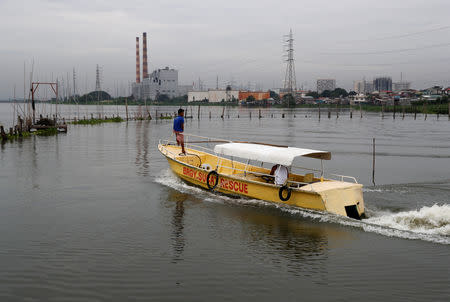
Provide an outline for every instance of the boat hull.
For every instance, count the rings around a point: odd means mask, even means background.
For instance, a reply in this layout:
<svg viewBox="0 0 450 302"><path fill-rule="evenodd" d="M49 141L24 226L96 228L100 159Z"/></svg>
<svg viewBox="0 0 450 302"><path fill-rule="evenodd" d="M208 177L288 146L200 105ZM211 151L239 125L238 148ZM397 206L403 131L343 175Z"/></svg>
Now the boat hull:
<svg viewBox="0 0 450 302"><path fill-rule="evenodd" d="M169 146L159 145L159 149L166 158L173 172L187 183L206 189L213 187L215 191L228 195L245 197L252 199L258 199L271 202L289 205L306 209L331 212L332 213L359 219L364 215L364 206L361 185L334 181L325 181L306 185L300 188L291 189L291 194L289 199L285 201L280 199L280 187L270 183L248 179L248 175L226 173L221 173L220 168L218 171L219 178L215 187L216 180L214 175L209 176L209 187L207 184L208 174L212 171L181 161L183 160L187 161L188 157L176 156L177 152L167 152L167 148L178 148L174 146ZM187 154L196 154L203 157L208 156L218 158L214 155L194 150L187 149Z"/></svg>

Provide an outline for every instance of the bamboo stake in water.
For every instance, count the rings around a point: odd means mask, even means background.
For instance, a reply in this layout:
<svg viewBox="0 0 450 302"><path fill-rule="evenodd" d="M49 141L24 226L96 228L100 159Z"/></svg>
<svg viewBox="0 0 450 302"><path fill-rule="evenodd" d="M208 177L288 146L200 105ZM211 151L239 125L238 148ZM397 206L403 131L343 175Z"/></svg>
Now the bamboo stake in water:
<svg viewBox="0 0 450 302"><path fill-rule="evenodd" d="M372 182L374 186L375 184L375 138L373 138L373 150L372 154L373 152L372 169L373 167L372 174Z"/></svg>
<svg viewBox="0 0 450 302"><path fill-rule="evenodd" d="M396 111L396 102L394 99L394 103L393 107L394 105L393 114L393 119L395 119Z"/></svg>

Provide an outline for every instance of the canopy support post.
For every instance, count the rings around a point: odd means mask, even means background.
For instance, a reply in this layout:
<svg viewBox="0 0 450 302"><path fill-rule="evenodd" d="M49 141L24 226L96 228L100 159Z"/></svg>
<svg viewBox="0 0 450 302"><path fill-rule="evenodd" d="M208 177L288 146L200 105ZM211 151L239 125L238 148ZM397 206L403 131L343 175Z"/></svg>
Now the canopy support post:
<svg viewBox="0 0 450 302"><path fill-rule="evenodd" d="M247 160L244 171L244 177L246 177L247 169L250 159L247 159Z"/></svg>
<svg viewBox="0 0 450 302"><path fill-rule="evenodd" d="M321 159L321 180L323 180L324 172L324 168L323 159Z"/></svg>

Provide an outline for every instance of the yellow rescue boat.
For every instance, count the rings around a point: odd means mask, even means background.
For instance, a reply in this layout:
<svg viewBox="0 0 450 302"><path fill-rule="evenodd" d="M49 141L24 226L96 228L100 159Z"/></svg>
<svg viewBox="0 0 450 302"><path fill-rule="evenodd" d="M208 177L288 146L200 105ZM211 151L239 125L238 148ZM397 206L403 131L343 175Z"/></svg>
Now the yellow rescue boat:
<svg viewBox="0 0 450 302"><path fill-rule="evenodd" d="M323 160L331 160L331 152L257 143L227 141L210 139L195 143L217 143L212 150L191 142L185 146L186 154L181 154L181 147L168 140L158 142L158 148L168 161L173 172L187 183L224 194L263 200L271 202L280 203L312 210L324 211L357 219L364 218L364 204L361 184L358 184L354 177L332 174L328 178L324 178ZM293 160L299 157L305 157L321 159L321 170L306 169L309 173L293 173ZM263 163L281 165L287 167L289 173L285 182L281 184L274 184L274 176L270 174L271 170L264 167ZM250 161L260 163L260 166L250 164ZM243 159L244 163L235 159ZM353 182L347 182L343 179L351 180ZM338 178L336 181L332 177Z"/></svg>

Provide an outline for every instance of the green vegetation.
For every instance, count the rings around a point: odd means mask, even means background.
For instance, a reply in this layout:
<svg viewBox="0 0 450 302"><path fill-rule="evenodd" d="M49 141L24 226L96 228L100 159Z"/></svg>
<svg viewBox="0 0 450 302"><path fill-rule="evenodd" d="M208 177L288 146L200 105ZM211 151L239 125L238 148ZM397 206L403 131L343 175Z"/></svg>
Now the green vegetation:
<svg viewBox="0 0 450 302"><path fill-rule="evenodd" d="M416 104L408 105L395 105L395 110L393 105L388 106L384 106L384 109L381 105L377 105L367 104L361 105L361 109L364 111L373 112L380 112L384 110L384 112L399 112L411 113L434 114L448 114L448 104L418 104L423 102L417 102ZM354 105L353 108L356 109L360 109L359 105Z"/></svg>
<svg viewBox="0 0 450 302"><path fill-rule="evenodd" d="M282 99L282 103L284 107L296 107L296 103L295 98L291 95L293 94L285 94Z"/></svg>
<svg viewBox="0 0 450 302"><path fill-rule="evenodd" d="M85 119L72 122L72 124L79 125L93 125L105 123L117 123L125 121L120 117L113 117L115 118L103 119Z"/></svg>
<svg viewBox="0 0 450 302"><path fill-rule="evenodd" d="M16 134L11 135L7 133L5 138L2 138L0 135L0 142L12 141L18 139L29 137L32 134L29 132L22 132L22 135Z"/></svg>
<svg viewBox="0 0 450 302"><path fill-rule="evenodd" d="M58 131L56 127L53 127L45 129L40 129L36 131L32 132L24 131L20 134L19 133L13 134L6 134L6 135L5 139L0 136L0 142L12 141L16 140L30 137L31 135L46 136L50 136L58 134Z"/></svg>
<svg viewBox="0 0 450 302"><path fill-rule="evenodd" d="M50 128L44 129L40 129L34 132L32 132L32 134L40 136L49 136L58 134L58 129L56 127L52 127Z"/></svg>
<svg viewBox="0 0 450 302"><path fill-rule="evenodd" d="M308 96L310 96L316 99L320 97L334 98L345 97L346 97L350 94L344 89L340 88L337 88L332 91L326 90L324 91L320 94L314 91L312 91L306 94ZM350 92L351 95L357 94L354 92Z"/></svg>
<svg viewBox="0 0 450 302"><path fill-rule="evenodd" d="M88 93L78 98L77 101L81 104L95 103L111 100L111 97L107 92L103 91L95 91Z"/></svg>

